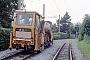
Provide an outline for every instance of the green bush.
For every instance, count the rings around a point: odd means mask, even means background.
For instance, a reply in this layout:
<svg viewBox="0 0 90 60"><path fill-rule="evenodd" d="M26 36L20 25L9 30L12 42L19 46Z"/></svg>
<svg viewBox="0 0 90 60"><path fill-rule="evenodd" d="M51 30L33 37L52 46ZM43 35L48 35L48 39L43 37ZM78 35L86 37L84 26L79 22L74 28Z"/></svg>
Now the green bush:
<svg viewBox="0 0 90 60"><path fill-rule="evenodd" d="M78 37L79 41L80 41L84 39L84 38L80 33Z"/></svg>
<svg viewBox="0 0 90 60"><path fill-rule="evenodd" d="M54 35L54 40L56 40L60 39L60 35Z"/></svg>
<svg viewBox="0 0 90 60"><path fill-rule="evenodd" d="M68 34L66 33L53 33L54 37L54 40L63 39L67 39L68 38Z"/></svg>
<svg viewBox="0 0 90 60"><path fill-rule="evenodd" d="M53 35L58 35L58 33L53 33Z"/></svg>
<svg viewBox="0 0 90 60"><path fill-rule="evenodd" d="M90 60L90 43L86 42L88 41L83 40L82 41L78 41L78 47L81 51L84 57L84 59L82 60Z"/></svg>
<svg viewBox="0 0 90 60"><path fill-rule="evenodd" d="M71 34L70 35L70 39L75 39L75 35Z"/></svg>
<svg viewBox="0 0 90 60"><path fill-rule="evenodd" d="M68 34L66 33L60 33L60 39L67 39L68 38Z"/></svg>
<svg viewBox="0 0 90 60"><path fill-rule="evenodd" d="M9 45L9 38L11 29L4 28L0 28L0 51L3 50L7 49Z"/></svg>
<svg viewBox="0 0 90 60"><path fill-rule="evenodd" d="M90 43L90 36L87 36L85 33L84 38L84 40L88 43Z"/></svg>
<svg viewBox="0 0 90 60"><path fill-rule="evenodd" d="M65 39L69 38L69 35L67 33L63 33L62 32L58 33L53 33L54 37L54 40L63 39ZM70 39L74 39L76 37L72 34L70 34L70 38Z"/></svg>

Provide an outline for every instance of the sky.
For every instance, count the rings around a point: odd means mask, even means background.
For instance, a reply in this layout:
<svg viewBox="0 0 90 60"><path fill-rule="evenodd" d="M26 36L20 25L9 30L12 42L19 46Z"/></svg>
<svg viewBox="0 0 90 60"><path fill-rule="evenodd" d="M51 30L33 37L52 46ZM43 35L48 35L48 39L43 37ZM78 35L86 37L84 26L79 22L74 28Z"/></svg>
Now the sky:
<svg viewBox="0 0 90 60"><path fill-rule="evenodd" d="M82 23L84 15L88 13L89 15L90 13L90 0L24 0L24 1L26 5L25 9L31 11L35 11L42 15L43 13L43 4L45 4L45 18L46 16L45 20L47 21L51 21L52 23L56 23L56 21L59 17L58 18L59 15L62 16L67 12L65 11L69 12L69 16L70 15L72 20L70 21L73 23L77 23L78 22ZM57 16L57 18L54 18L54 16Z"/></svg>

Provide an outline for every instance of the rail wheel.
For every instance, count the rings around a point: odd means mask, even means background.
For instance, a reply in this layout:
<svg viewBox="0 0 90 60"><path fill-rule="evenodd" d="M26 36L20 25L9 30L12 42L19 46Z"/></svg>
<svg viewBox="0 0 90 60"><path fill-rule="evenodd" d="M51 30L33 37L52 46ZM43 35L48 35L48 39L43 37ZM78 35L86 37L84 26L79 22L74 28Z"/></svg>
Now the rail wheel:
<svg viewBox="0 0 90 60"><path fill-rule="evenodd" d="M44 49L44 44L41 44L40 48L40 52L42 52Z"/></svg>
<svg viewBox="0 0 90 60"><path fill-rule="evenodd" d="M26 44L24 47L24 51L27 51L28 50L28 46Z"/></svg>
<svg viewBox="0 0 90 60"><path fill-rule="evenodd" d="M53 45L53 41L50 40L50 45Z"/></svg>

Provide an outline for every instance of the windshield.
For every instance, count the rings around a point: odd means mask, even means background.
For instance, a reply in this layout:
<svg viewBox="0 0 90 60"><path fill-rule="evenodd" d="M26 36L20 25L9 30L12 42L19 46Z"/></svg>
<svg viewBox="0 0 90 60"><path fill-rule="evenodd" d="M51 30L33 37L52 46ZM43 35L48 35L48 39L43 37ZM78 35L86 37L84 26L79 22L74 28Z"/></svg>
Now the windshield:
<svg viewBox="0 0 90 60"><path fill-rule="evenodd" d="M30 25L28 26L32 25L33 15L31 14L17 14L16 24L19 25L25 25L27 26Z"/></svg>

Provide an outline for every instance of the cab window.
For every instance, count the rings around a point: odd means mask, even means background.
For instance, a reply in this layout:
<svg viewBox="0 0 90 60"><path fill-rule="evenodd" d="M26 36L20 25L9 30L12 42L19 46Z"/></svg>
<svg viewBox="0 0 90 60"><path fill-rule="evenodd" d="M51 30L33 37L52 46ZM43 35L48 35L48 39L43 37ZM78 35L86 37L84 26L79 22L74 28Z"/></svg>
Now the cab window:
<svg viewBox="0 0 90 60"><path fill-rule="evenodd" d="M33 15L31 14L17 14L16 23L17 25L21 25L28 26L32 25L33 19Z"/></svg>
<svg viewBox="0 0 90 60"><path fill-rule="evenodd" d="M40 18L37 14L36 17L36 28L40 28Z"/></svg>

